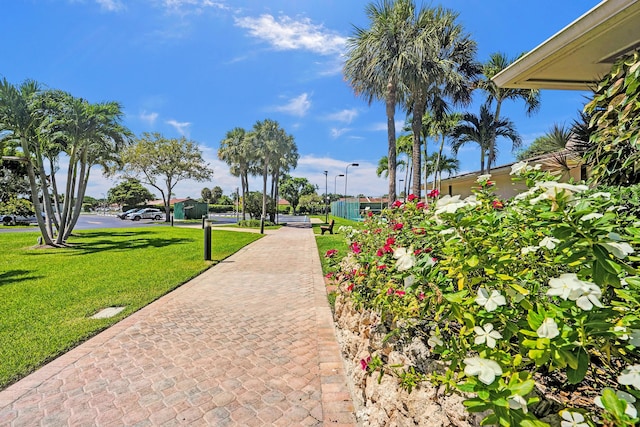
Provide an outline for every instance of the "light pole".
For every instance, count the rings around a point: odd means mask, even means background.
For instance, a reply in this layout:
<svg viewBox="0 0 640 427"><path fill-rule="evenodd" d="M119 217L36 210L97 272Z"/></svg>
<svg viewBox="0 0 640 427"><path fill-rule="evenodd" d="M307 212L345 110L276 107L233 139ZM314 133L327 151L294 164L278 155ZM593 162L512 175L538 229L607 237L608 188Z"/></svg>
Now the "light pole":
<svg viewBox="0 0 640 427"><path fill-rule="evenodd" d="M354 163L347 165L345 171L345 213L344 217L346 220L347 214L347 187L348 171L348 167L351 166L357 167L360 165L357 163Z"/></svg>
<svg viewBox="0 0 640 427"><path fill-rule="evenodd" d="M325 178L325 223L328 224L328 186L327 182L328 178L328 171L325 170L324 172Z"/></svg>
<svg viewBox="0 0 640 427"><path fill-rule="evenodd" d="M343 174L339 174L338 176L337 174L334 180L334 194L337 194L337 186L336 188L337 177L342 177L345 175ZM335 216L335 213L334 214Z"/></svg>

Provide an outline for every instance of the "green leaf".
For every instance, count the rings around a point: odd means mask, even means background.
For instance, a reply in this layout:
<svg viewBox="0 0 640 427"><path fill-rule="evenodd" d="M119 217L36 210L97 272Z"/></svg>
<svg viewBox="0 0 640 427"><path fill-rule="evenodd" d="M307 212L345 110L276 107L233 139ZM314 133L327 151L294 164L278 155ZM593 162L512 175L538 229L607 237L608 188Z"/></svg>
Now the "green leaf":
<svg viewBox="0 0 640 427"><path fill-rule="evenodd" d="M576 370L570 367L567 368L567 377L570 384L576 384L583 380L585 376L589 366L589 356L587 352L581 346L576 354L578 361L578 365Z"/></svg>
<svg viewBox="0 0 640 427"><path fill-rule="evenodd" d="M471 267L475 267L479 264L479 260L477 256L475 254L466 260L466 264L470 266Z"/></svg>
<svg viewBox="0 0 640 427"><path fill-rule="evenodd" d="M520 424L521 427L550 427L550 424L543 422L539 420L532 420L528 419L526 420L522 420Z"/></svg>
<svg viewBox="0 0 640 427"><path fill-rule="evenodd" d="M618 398L615 393L613 389L609 388L605 388L603 391L601 401L606 410L610 412L616 416L616 418L620 418L624 415L626 404L624 400Z"/></svg>
<svg viewBox="0 0 640 427"><path fill-rule="evenodd" d="M521 396L525 396L530 393L533 389L535 385L535 381L534 381L530 379L523 382L508 386L510 391L511 389L512 393L512 394L516 394Z"/></svg>

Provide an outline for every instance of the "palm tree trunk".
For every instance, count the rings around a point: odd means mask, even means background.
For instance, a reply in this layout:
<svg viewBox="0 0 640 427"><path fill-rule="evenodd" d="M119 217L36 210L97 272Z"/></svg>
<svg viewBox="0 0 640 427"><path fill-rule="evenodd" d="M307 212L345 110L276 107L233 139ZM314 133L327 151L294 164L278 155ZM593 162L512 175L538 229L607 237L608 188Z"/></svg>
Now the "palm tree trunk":
<svg viewBox="0 0 640 427"><path fill-rule="evenodd" d="M415 165L421 165L421 141L422 119L425 109L426 103L426 99L421 90L415 96L413 107L412 127L413 139L412 162ZM416 195L420 196L421 192L421 176L420 169L416 168L413 172L412 183L412 193Z"/></svg>
<svg viewBox="0 0 640 427"><path fill-rule="evenodd" d="M396 199L396 166L397 162L396 155L395 108L396 106L396 91L395 82L391 79L390 79L387 86L386 109L388 137L388 164L389 180L388 184L389 190L389 204L393 203Z"/></svg>
<svg viewBox="0 0 640 427"><path fill-rule="evenodd" d="M46 228L46 225L42 216L42 208L38 196L38 187L36 177L28 144L25 138L21 136L20 141L24 156L27 159L26 164L27 174L30 185L32 202L34 207L36 219L43 239L43 243L50 246L55 246L53 241Z"/></svg>
<svg viewBox="0 0 640 427"><path fill-rule="evenodd" d="M246 204L245 202L246 198L246 194L248 194L248 176L246 172L242 172L241 175L242 198L242 219L246 221Z"/></svg>
<svg viewBox="0 0 640 427"><path fill-rule="evenodd" d="M489 149L487 167L487 173L490 173L491 167L493 163L494 165L495 159L495 154L496 134L496 130L494 125L492 129L491 141ZM496 109L494 117L494 123L498 123L499 118L501 110L501 100L497 99L496 102Z"/></svg>

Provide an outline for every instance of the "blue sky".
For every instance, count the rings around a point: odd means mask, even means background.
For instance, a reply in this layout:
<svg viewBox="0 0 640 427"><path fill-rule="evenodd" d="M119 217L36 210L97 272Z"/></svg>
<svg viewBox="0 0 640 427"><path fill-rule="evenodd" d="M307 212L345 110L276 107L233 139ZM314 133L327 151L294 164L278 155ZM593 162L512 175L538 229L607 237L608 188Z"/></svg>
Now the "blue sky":
<svg viewBox="0 0 640 427"><path fill-rule="evenodd" d="M257 120L275 119L295 139L300 155L298 167L291 175L306 177L324 193L325 183L324 170L328 170L328 192L344 190L344 178L336 178L352 161L361 164L348 170L348 193L353 194L381 195L387 192L386 180L375 176L378 159L387 153L384 105L380 101L370 105L355 95L341 75L345 40L353 34L353 26L368 27L364 0L13 0L2 2L4 20L0 26L0 75L16 85L29 77L51 88L61 89L94 102L116 100L123 104L126 115L125 123L134 133L159 132L168 137L184 136L198 142L215 175L213 181L205 183L183 182L175 188L176 197L199 197L201 188L220 185L228 195L240 182L229 174L227 165L217 160L217 149L226 132L238 126L249 130ZM501 51L512 57L535 47L597 4L596 0L570 1L541 1L451 0L438 3L460 13L459 21L478 44L478 60L485 61L492 52ZM526 145L546 132L554 122L570 124L585 102L586 93L571 91L542 91L542 108L534 117L526 117L522 103L506 103L501 114L513 120ZM118 181L105 179L98 170L94 171L87 194L99 198ZM471 146L460 151L461 173L479 169L479 153ZM514 161L508 141L501 144L498 165ZM478 93L468 111L477 113L483 96ZM396 116L401 126L406 114L399 109ZM259 190L258 179L250 183L251 190Z"/></svg>

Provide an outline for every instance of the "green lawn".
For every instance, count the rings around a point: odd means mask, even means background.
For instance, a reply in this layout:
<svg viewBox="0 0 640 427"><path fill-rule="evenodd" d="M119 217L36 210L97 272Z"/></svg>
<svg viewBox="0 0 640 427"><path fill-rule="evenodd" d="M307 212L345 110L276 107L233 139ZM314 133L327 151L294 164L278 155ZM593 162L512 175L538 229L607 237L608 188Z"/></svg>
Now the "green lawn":
<svg viewBox="0 0 640 427"><path fill-rule="evenodd" d="M261 237L259 234L217 230L212 231L212 262L204 261L202 230L176 227L151 227L147 228L79 231L69 242L74 247L62 249L31 249L39 234L33 233L0 233L0 390L95 334L179 286L214 264ZM125 310L115 317L108 319L90 319L89 316L108 306L126 306Z"/></svg>
<svg viewBox="0 0 640 427"><path fill-rule="evenodd" d="M326 259L324 255L329 249L335 249L339 251L339 255L344 256L348 248L344 235L339 232L339 226L351 226L355 228L363 228L363 223L337 217L329 216L329 221L335 220L335 224L333 230L334 234L332 235L327 232L323 235L321 233L320 227L326 224L313 224L313 229L316 236L316 242L321 260L324 274L328 273ZM319 218L324 222L325 216L323 215L315 215L311 217Z"/></svg>

